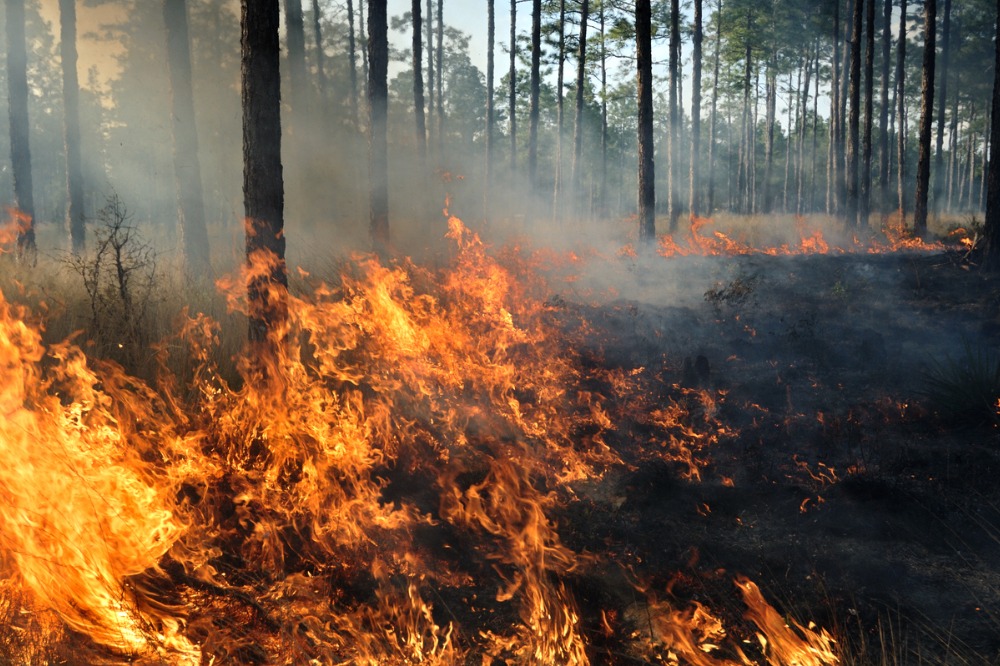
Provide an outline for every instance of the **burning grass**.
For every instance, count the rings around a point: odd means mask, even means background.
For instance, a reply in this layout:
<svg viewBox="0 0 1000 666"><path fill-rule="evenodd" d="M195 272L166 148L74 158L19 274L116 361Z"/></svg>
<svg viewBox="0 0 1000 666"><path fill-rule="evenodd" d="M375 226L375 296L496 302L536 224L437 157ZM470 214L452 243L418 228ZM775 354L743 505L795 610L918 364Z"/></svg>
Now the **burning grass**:
<svg viewBox="0 0 1000 666"><path fill-rule="evenodd" d="M834 664L844 656L830 632L775 608L742 568L725 563L711 541L696 535L754 482L734 452L779 422L774 404L748 406L747 396L709 377L708 360L692 363L694 382L660 356L623 363L601 339L614 326L553 294L531 255L511 250L495 256L456 218L449 218L452 259L440 268L357 256L327 283L303 274L290 302L287 354L263 372L257 360L241 357L233 368L220 361L228 320L192 313L157 349L157 371L144 381L67 343L44 343L37 315L5 299L0 310L0 445L9 464L0 472L3 608L31 618L31 641L7 642L10 657L73 649L76 662L443 664ZM817 504L840 479L830 464L770 451L768 455ZM782 428L806 430L802 399L788 391ZM246 309L241 277L219 282L236 313ZM751 534L750 500L735 523L734 548ZM855 422L834 414L823 428L846 430ZM705 566L696 563L700 540L710 555ZM745 316L729 331L749 335ZM802 498L796 495L791 514L800 520ZM744 316L717 306L715 317ZM747 309L745 300L724 307Z"/></svg>

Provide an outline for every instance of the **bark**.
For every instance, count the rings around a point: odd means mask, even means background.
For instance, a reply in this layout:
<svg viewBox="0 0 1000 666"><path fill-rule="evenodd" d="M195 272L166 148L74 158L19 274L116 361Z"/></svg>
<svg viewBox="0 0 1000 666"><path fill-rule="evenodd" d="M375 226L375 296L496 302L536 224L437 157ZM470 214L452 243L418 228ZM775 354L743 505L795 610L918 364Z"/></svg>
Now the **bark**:
<svg viewBox="0 0 1000 666"><path fill-rule="evenodd" d="M305 56L304 20L302 11L301 0L285 0L285 16L291 103L293 114L301 118L305 110L307 95L307 82Z"/></svg>
<svg viewBox="0 0 1000 666"><path fill-rule="evenodd" d="M669 75L669 89L668 96L669 114L667 182L667 207L670 233L675 233L678 226L679 207L676 194L678 177L680 171L678 162L680 138L679 127L680 123L678 82L680 74L679 62L680 56L679 0L670 0Z"/></svg>
<svg viewBox="0 0 1000 666"><path fill-rule="evenodd" d="M327 94L327 79L325 69L325 59L321 24L322 14L318 0L312 0L313 34L316 50L317 79L320 97L324 102ZM350 18L349 41L349 50L352 67L351 71L352 77L356 77L353 67L354 50L353 19L353 7L351 6L348 13ZM352 98L352 118L356 118L356 97ZM356 80L352 79L351 83L353 92ZM348 4L352 5L352 0L348 0Z"/></svg>
<svg viewBox="0 0 1000 666"><path fill-rule="evenodd" d="M901 225L904 221L906 211L905 204L905 155L906 133L905 101L904 97L905 81L906 25L907 0L901 0L901 10L898 29L898 38L896 68L895 73L896 88L897 160L897 189L898 209Z"/></svg>
<svg viewBox="0 0 1000 666"><path fill-rule="evenodd" d="M279 8L278 0L241 0L241 66L243 125L244 195L247 264L251 269L248 281L249 340L265 352L277 356L287 323L287 275L285 265L285 240L283 230L283 186L281 156Z"/></svg>
<svg viewBox="0 0 1000 666"><path fill-rule="evenodd" d="M76 0L60 0L60 50L63 81L64 119L64 135L66 158L67 186L67 221L70 237L72 253L80 255L85 247L85 219L80 130L77 38L76 31Z"/></svg>
<svg viewBox="0 0 1000 666"><path fill-rule="evenodd" d="M689 192L688 201L689 211L692 218L696 217L699 211L698 200L701 185L699 169L700 165L701 103L702 51L703 34L702 0L694 0L694 21L692 41L693 45L692 64L693 68L692 77L691 143L689 169Z"/></svg>
<svg viewBox="0 0 1000 666"><path fill-rule="evenodd" d="M415 118L415 136L419 163L423 164L426 159L426 128L424 112L424 94L422 64L422 21L421 10L422 0L411 0L412 42L412 53L413 87Z"/></svg>
<svg viewBox="0 0 1000 666"><path fill-rule="evenodd" d="M428 137L430 142L434 141L433 122L435 107L435 88L436 84L435 69L436 56L435 51L433 0L426 0L427 50L427 59L428 63L427 72L427 109L426 118L431 120L428 124Z"/></svg>
<svg viewBox="0 0 1000 666"><path fill-rule="evenodd" d="M881 45L881 84L880 88L879 137L879 180L878 209L881 214L883 223L885 223L888 211L887 207L890 169L889 142L889 85L891 50L891 26L892 0L882 0L883 6Z"/></svg>
<svg viewBox="0 0 1000 666"><path fill-rule="evenodd" d="M936 34L936 0L924 0L924 48L921 87L921 113L919 131L919 142L918 163L914 212L914 232L921 237L927 234L928 200L930 180L931 136L934 94Z"/></svg>
<svg viewBox="0 0 1000 666"><path fill-rule="evenodd" d="M864 126L862 140L862 152L859 188L859 226L866 228L869 223L871 184L873 105L873 98L874 88L873 83L875 39L875 0L866 0L866 42L864 108Z"/></svg>
<svg viewBox="0 0 1000 666"><path fill-rule="evenodd" d="M370 233L373 249L380 254L388 251L390 242L389 221L387 141L387 119L388 97L387 84L388 62L387 13L386 0L368 0L368 51L369 153L370 189Z"/></svg>
<svg viewBox="0 0 1000 666"><path fill-rule="evenodd" d="M531 55L530 90L528 153L527 173L530 187L535 187L537 182L537 145L539 114L540 75L541 19L541 0L532 0Z"/></svg>
<svg viewBox="0 0 1000 666"><path fill-rule="evenodd" d="M1000 0L997 0L996 48L994 72L994 83L991 107L989 165L988 163L985 223L986 249L984 266L993 271L1000 269Z"/></svg>
<svg viewBox="0 0 1000 666"><path fill-rule="evenodd" d="M600 29L601 77L601 165L598 204L598 212L600 216L604 216L608 213L607 198L608 154L608 116L607 93L607 55L605 41L605 3L601 0L600 5Z"/></svg>
<svg viewBox="0 0 1000 666"><path fill-rule="evenodd" d="M943 165L944 133L946 122L946 109L948 98L948 72L950 55L951 21L951 0L944 0L941 30L941 61L938 79L939 83L938 103L933 174L933 187L932 202L935 211L940 212L943 208L942 204L944 188L944 170ZM951 152L956 151L957 145L951 145Z"/></svg>
<svg viewBox="0 0 1000 666"><path fill-rule="evenodd" d="M751 77L753 70L752 47L748 38L745 48L744 58L745 64L743 87L743 105L741 121L740 156L736 183L737 193L740 199L739 212L744 213L750 212L749 197L750 180L748 172L749 158L748 153L752 148L754 139L751 124ZM747 18L747 34L753 34L753 25L752 16L748 11Z"/></svg>
<svg viewBox="0 0 1000 666"><path fill-rule="evenodd" d="M574 207L578 208L582 190L581 185L583 133L584 113L584 103L587 30L589 18L589 0L582 0L580 18L579 46L576 79L575 117L574 126L574 148L571 177L572 189L572 199Z"/></svg>
<svg viewBox="0 0 1000 666"><path fill-rule="evenodd" d="M443 6L444 0L437 0L436 24L437 39L436 44L437 54L436 63L436 97L437 131L436 135L437 143L437 150L439 157L443 152L444 123L443 84L443 61L444 57L443 40L444 35Z"/></svg>
<svg viewBox="0 0 1000 666"><path fill-rule="evenodd" d="M553 217L557 219L561 218L561 192L560 192L562 177L564 124L564 79L565 57L565 0L560 0L559 5L560 9L557 26L558 32L557 76L556 98L557 110L557 138L553 200Z"/></svg>
<svg viewBox="0 0 1000 666"><path fill-rule="evenodd" d="M723 1L719 0L716 11L716 30L714 50L713 77L711 100L711 109L708 154L708 187L706 211L710 214L714 211L715 199L715 141L717 129L717 110L722 29L721 20L723 5Z"/></svg>
<svg viewBox="0 0 1000 666"><path fill-rule="evenodd" d="M819 47L818 40L815 48L816 54L814 62L816 73L814 81L813 110L812 143L812 159L810 184L810 202L809 209L811 212L816 210L815 199L818 165L817 163L818 151L817 145L818 141L818 101L820 96L819 89L820 85L819 56Z"/></svg>
<svg viewBox="0 0 1000 666"><path fill-rule="evenodd" d="M369 93L368 87L369 77L368 52L369 48L368 39L368 33L366 29L366 19L365 0L358 0L359 35L361 35L362 42L362 55L361 60L362 64L363 98L367 101Z"/></svg>
<svg viewBox="0 0 1000 666"><path fill-rule="evenodd" d="M761 211L767 213L771 212L773 194L771 184L774 156L774 130L776 117L777 75L772 64L768 63L765 75L765 167L763 185L763 190L761 194Z"/></svg>
<svg viewBox="0 0 1000 666"><path fill-rule="evenodd" d="M831 93L831 118L830 135L828 143L827 172L826 213L832 215L838 212L838 204L837 193L840 174L835 156L841 152L842 117L840 113L841 105L841 77L840 40L841 29L840 22L840 0L835 0L834 4L832 66Z"/></svg>
<svg viewBox="0 0 1000 666"><path fill-rule="evenodd" d="M516 6L517 0L510 0L510 32L509 43L508 104L510 147L510 162L511 178L516 174L517 164L517 132L516 99L517 88L516 83Z"/></svg>
<svg viewBox="0 0 1000 666"><path fill-rule="evenodd" d="M19 225L17 233L17 250L20 257L33 261L36 252L34 210L29 132L27 66L27 56L25 38L25 13L24 0L5 0L6 14L7 65L11 160L15 203L19 216Z"/></svg>
<svg viewBox="0 0 1000 666"><path fill-rule="evenodd" d="M798 130L797 148L796 191L796 214L800 216L804 214L803 205L804 173L805 169L804 158L804 149L806 133L809 92L813 62L813 54L811 51L807 56L804 77L804 85L802 89L801 111Z"/></svg>
<svg viewBox="0 0 1000 666"><path fill-rule="evenodd" d="M168 62L171 92L174 175L184 258L188 274L193 277L206 278L210 276L209 246L205 217L192 82L192 72L186 0L164 0L163 9L166 29Z"/></svg>
<svg viewBox="0 0 1000 666"><path fill-rule="evenodd" d="M652 90L651 15L650 0L636 0L636 35L638 106L638 191L639 237L642 244L651 245L655 240L655 211L653 121Z"/></svg>
<svg viewBox="0 0 1000 666"><path fill-rule="evenodd" d="M950 211L953 207L953 192L956 179L956 170L957 164L956 155L957 151L953 149L949 151L949 157L947 169L946 198L946 208ZM949 145L953 147L958 145L958 126L959 96L956 91L953 101L950 129L950 140ZM974 122L975 116L975 109L973 105L969 115L969 121L970 125ZM956 88L960 90L961 80L960 76L956 76Z"/></svg>
<svg viewBox="0 0 1000 666"><path fill-rule="evenodd" d="M354 24L354 11L353 0L347 0L348 24L348 45L349 67L349 102L350 106L352 123L359 123L359 92L358 94L356 41Z"/></svg>
<svg viewBox="0 0 1000 666"><path fill-rule="evenodd" d="M487 0L487 38L486 113L485 190L488 196L491 186L492 171L494 156L494 124L495 120L494 97L494 89L495 67L494 60L495 38L495 0Z"/></svg>
<svg viewBox="0 0 1000 666"><path fill-rule="evenodd" d="M860 196L859 191L859 136L861 73L861 40L863 12L865 0L855 0L852 18L851 49L848 97L850 103L849 107L846 180L847 196L845 203L845 222L849 228L857 227L859 223Z"/></svg>

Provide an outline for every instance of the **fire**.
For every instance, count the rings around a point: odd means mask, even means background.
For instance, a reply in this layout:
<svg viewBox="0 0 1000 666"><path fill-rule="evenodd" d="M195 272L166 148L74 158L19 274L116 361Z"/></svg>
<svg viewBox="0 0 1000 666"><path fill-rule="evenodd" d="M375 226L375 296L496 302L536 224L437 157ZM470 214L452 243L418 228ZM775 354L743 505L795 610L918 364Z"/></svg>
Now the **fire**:
<svg viewBox="0 0 1000 666"><path fill-rule="evenodd" d="M751 664L735 637L745 635L699 603L679 608L648 596L650 632L637 631L617 608L604 608L589 626L572 584L581 571L629 566L615 558L574 548L560 531L559 512L592 491L610 471L643 462L610 444L624 419L642 422L644 455L670 461L692 484L705 475L712 445L731 434L717 416L724 393L673 387L670 399L655 405L654 374L646 368L615 368L588 375L573 336L588 333L585 321L572 328L538 276L512 255L495 258L479 237L450 215L448 236L456 246L450 266L438 269L358 255L331 284L300 274L309 286L287 296L288 328L279 332L283 353L266 367L244 355L236 377L214 365L221 326L202 314L186 318L176 338L160 349L161 377L150 385L111 365L94 362L70 342L46 347L29 313L0 299L0 446L7 462L0 472L0 559L8 590L30 596L22 605L50 618L48 641L88 639L125 659L150 656L173 664L245 660L336 664L592 663L593 632L617 639L635 657L656 655L667 663ZM774 624L779 616L749 581L738 581L767 664L835 664L838 660L829 636L820 630ZM244 277L219 282L233 306L247 313ZM62 626L77 638L60 638Z"/></svg>

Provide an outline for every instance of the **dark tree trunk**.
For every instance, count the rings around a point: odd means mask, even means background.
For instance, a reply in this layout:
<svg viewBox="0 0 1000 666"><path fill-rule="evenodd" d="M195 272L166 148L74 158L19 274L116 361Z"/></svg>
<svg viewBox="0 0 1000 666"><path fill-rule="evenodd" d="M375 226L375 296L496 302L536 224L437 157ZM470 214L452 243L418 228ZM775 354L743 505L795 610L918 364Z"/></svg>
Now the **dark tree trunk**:
<svg viewBox="0 0 1000 666"><path fill-rule="evenodd" d="M651 17L650 0L636 0L636 37L638 105L638 194L639 234L640 242L650 246L655 240L655 211L653 121L652 88Z"/></svg>
<svg viewBox="0 0 1000 666"><path fill-rule="evenodd" d="M564 117L564 87L565 51L565 0L559 0L560 13L557 24L558 36L557 75L556 95L557 115L556 156L555 165L553 201L553 217L557 219L561 218L561 193L563 157Z"/></svg>
<svg viewBox="0 0 1000 666"><path fill-rule="evenodd" d="M679 206L677 198L677 183L680 171L679 164L680 131L679 96L678 87L680 72L679 62L680 58L679 0L670 0L669 78L669 89L668 98L669 112L667 193L667 208L670 233L675 233L678 226Z"/></svg>
<svg viewBox="0 0 1000 666"><path fill-rule="evenodd" d="M774 133L776 112L777 84L777 75L770 61L766 66L765 79L765 166L762 193L761 211L765 213L771 212L772 202L772 194L771 181L774 157Z"/></svg>
<svg viewBox="0 0 1000 666"><path fill-rule="evenodd" d="M83 252L85 245L85 220L83 179L81 161L81 148L79 106L79 90L77 64L78 60L76 26L76 0L60 0L60 48L63 82L64 118L64 136L66 156L67 188L67 222L70 236L72 252L78 255Z"/></svg>
<svg viewBox="0 0 1000 666"><path fill-rule="evenodd" d="M796 192L796 214L800 216L804 214L803 198L804 194L804 173L805 169L804 158L804 149L806 134L808 105L814 54L818 58L818 51L813 49L807 55L804 76L805 81L802 90L801 110L799 122L797 145Z"/></svg>
<svg viewBox="0 0 1000 666"><path fill-rule="evenodd" d="M840 154L843 119L840 114L841 104L841 77L840 40L841 29L840 20L840 0L834 0L833 33L833 50L831 56L832 65L830 127L830 135L828 143L826 209L827 214L834 215L838 212L838 191L840 176L838 161L835 156Z"/></svg>
<svg viewBox="0 0 1000 666"><path fill-rule="evenodd" d="M325 58L321 24L322 14L318 0L312 0L313 33L316 51L317 80L320 97L324 102L327 94L327 79L325 69ZM349 37L349 50L352 63L351 75L356 77L353 67L354 48L353 21L353 6L348 11L350 20ZM352 118L356 118L356 96L352 100ZM352 78L352 92L356 82ZM349 5L353 0L348 0Z"/></svg>
<svg viewBox="0 0 1000 666"><path fill-rule="evenodd" d="M941 62L938 79L939 86L933 176L933 193L931 199L934 210L940 213L943 207L944 179L945 172L943 164L944 130L946 123L946 110L948 98L948 73L950 53L951 11L951 0L944 0L941 42ZM957 148L953 144L952 151Z"/></svg>
<svg viewBox="0 0 1000 666"><path fill-rule="evenodd" d="M906 211L905 204L905 151L906 137L905 110L905 68L907 0L901 0L901 12L899 22L896 68L895 73L896 90L897 160L897 194L900 225L904 224Z"/></svg>
<svg viewBox="0 0 1000 666"><path fill-rule="evenodd" d="M444 35L443 8L444 0L438 0L436 9L437 47L436 71L436 98L437 130L436 134L438 158L443 155L444 127L445 122L443 96L443 69L444 49L443 45Z"/></svg>
<svg viewBox="0 0 1000 666"><path fill-rule="evenodd" d="M241 0L241 66L243 125L244 194L247 263L252 268L248 284L249 341L273 357L277 356L283 339L287 320L287 275L285 265L285 240L283 230L283 186L281 156L279 8L278 0Z"/></svg>
<svg viewBox="0 0 1000 666"><path fill-rule="evenodd" d="M813 109L812 142L812 157L810 183L809 207L810 213L816 210L815 198L818 166L818 123L819 119L818 108L818 102L820 95L820 76L819 47L818 40L815 49L816 53L814 64L816 70L814 82Z"/></svg>
<svg viewBox="0 0 1000 666"><path fill-rule="evenodd" d="M754 136L750 104L752 84L751 77L753 72L752 49L751 43L748 36L745 46L744 53L745 66L743 86L743 106L741 120L740 156L738 167L737 183L737 191L740 201L738 211L745 214L750 212L750 182L749 167L750 161L748 153L754 149ZM754 29L752 15L748 11L747 16L747 35L751 35Z"/></svg>
<svg viewBox="0 0 1000 666"><path fill-rule="evenodd" d="M608 153L608 116L607 93L607 57L605 41L605 4L602 0L600 4L600 32L601 38L600 42L601 62L601 116L602 120L601 133L601 163L598 210L601 217L605 216L608 212L607 199Z"/></svg>
<svg viewBox="0 0 1000 666"><path fill-rule="evenodd" d="M510 29L509 46L508 101L509 128L510 140L510 165L512 180L516 174L517 164L517 132L516 99L517 88L516 81L516 8L517 0L510 0Z"/></svg>
<svg viewBox="0 0 1000 666"><path fill-rule="evenodd" d="M528 156L527 174L530 187L536 187L537 167L537 145L539 114L540 72L541 24L541 0L532 0L531 56L529 121Z"/></svg>
<svg viewBox="0 0 1000 666"><path fill-rule="evenodd" d="M370 235L374 251L384 253L388 251L390 243L387 144L387 118L388 98L387 85L388 63L387 0L369 0L368 11L368 46L369 78L368 85L369 119L370 218Z"/></svg>
<svg viewBox="0 0 1000 666"><path fill-rule="evenodd" d="M883 20L881 40L881 85L880 89L879 142L879 192L877 206L884 224L888 213L888 195L890 168L889 143L889 86L891 51L891 28L892 0L883 0Z"/></svg>
<svg viewBox="0 0 1000 666"><path fill-rule="evenodd" d="M936 0L925 0L924 43L921 88L921 114L919 130L919 146L915 204L914 209L914 232L921 237L927 234L928 200L930 180L931 138L934 94L936 34Z"/></svg>
<svg viewBox="0 0 1000 666"><path fill-rule="evenodd" d="M422 0L411 0L412 42L413 91L414 99L415 121L415 136L419 161L423 163L426 159L426 127L424 113L424 95L422 61L422 23L421 10Z"/></svg>
<svg viewBox="0 0 1000 666"><path fill-rule="evenodd" d="M355 29L353 0L347 0L348 24L348 46L349 68L349 101L351 113L351 122L354 124L359 122L359 112L357 70L357 62Z"/></svg>
<svg viewBox="0 0 1000 666"><path fill-rule="evenodd" d="M713 79L711 102L711 109L708 152L708 186L706 210L708 214L713 214L715 203L715 149L717 125L717 110L721 45L721 35L722 29L721 22L723 2L719 0L716 11L716 30L714 50Z"/></svg>
<svg viewBox="0 0 1000 666"><path fill-rule="evenodd" d="M869 221L871 186L872 144L873 105L874 88L873 83L875 42L874 38L875 28L875 0L866 0L866 42L864 108L864 126L862 140L862 152L859 191L859 209L858 220L860 228L867 228Z"/></svg>
<svg viewBox="0 0 1000 666"><path fill-rule="evenodd" d="M589 18L589 0L582 0L580 20L579 44L576 83L575 114L574 129L574 148L571 177L572 187L572 199L574 208L578 210L582 189L581 184L584 111L584 102L587 29Z"/></svg>
<svg viewBox="0 0 1000 666"><path fill-rule="evenodd" d="M865 0L855 0L852 17L849 84L848 94L849 104L847 159L846 177L847 181L847 196L845 204L845 217L847 226L851 228L857 227L859 223L860 196L859 191L859 136L861 73L861 35L863 27L863 12Z"/></svg>
<svg viewBox="0 0 1000 666"><path fill-rule="evenodd" d="M368 44L368 33L366 29L366 14L364 0L358 0L359 35L361 36L362 44L362 55L361 59L362 65L363 97L367 101L369 93L368 88L369 77L368 54L369 45Z"/></svg>
<svg viewBox="0 0 1000 666"><path fill-rule="evenodd" d="M702 0L694 0L694 14L692 67L693 65L692 85L691 144L689 170L689 195L688 199L689 211L692 218L696 217L699 212L698 200L701 186L700 182L701 116L702 43L703 39L703 31Z"/></svg>
<svg viewBox="0 0 1000 666"><path fill-rule="evenodd" d="M201 176L192 82L192 73L186 0L164 0L163 7L167 39L168 62L171 88L173 151L176 193L185 262L188 274L193 277L208 278L211 272Z"/></svg>
<svg viewBox="0 0 1000 666"><path fill-rule="evenodd" d="M21 257L33 261L36 252L34 211L29 130L27 70L27 56L25 38L25 13L24 0L6 0L7 68L11 156L15 203L19 217L17 237L17 250Z"/></svg>
<svg viewBox="0 0 1000 666"><path fill-rule="evenodd" d="M495 0L487 0L487 42L486 107L486 126L485 189L488 195L490 191L495 148L494 147L494 127L495 119L494 96L495 65L494 61L495 37Z"/></svg>
<svg viewBox="0 0 1000 666"><path fill-rule="evenodd" d="M435 87L436 83L435 72L435 63L436 59L435 46L433 12L434 9L433 0L426 0L427 54L427 110L426 117L428 120L428 134L429 142L433 143L434 137L433 127L435 125L433 121L435 109Z"/></svg>
<svg viewBox="0 0 1000 666"><path fill-rule="evenodd" d="M307 80L305 58L304 20L302 11L301 0L285 0L285 17L291 102L292 116L298 116L300 120L304 114L307 96Z"/></svg>
<svg viewBox="0 0 1000 666"><path fill-rule="evenodd" d="M989 129L989 162L987 172L987 184L985 221L986 251L984 262L985 267L994 271L1000 268L1000 0L996 1L997 20L996 18L994 79Z"/></svg>

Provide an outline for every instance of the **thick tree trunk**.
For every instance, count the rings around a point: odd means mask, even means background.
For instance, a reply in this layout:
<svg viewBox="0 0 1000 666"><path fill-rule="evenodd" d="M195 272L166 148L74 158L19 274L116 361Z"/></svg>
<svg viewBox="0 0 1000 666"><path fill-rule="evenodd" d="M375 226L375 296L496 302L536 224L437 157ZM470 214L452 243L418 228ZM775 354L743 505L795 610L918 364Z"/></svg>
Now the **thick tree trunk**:
<svg viewBox="0 0 1000 666"><path fill-rule="evenodd" d="M281 156L279 8L278 0L241 0L241 67L243 124L244 194L247 262L251 269L248 286L249 341L273 358L277 356L284 336L287 319L287 275L285 265L285 240L283 230L283 186Z"/></svg>
<svg viewBox="0 0 1000 666"><path fill-rule="evenodd" d="M67 188L67 220L72 252L78 255L82 253L85 247L85 225L84 194L82 168L79 108L79 90L77 64L78 60L76 26L76 0L60 0L60 50L63 80L64 120L64 135L66 158Z"/></svg>
<svg viewBox="0 0 1000 666"><path fill-rule="evenodd" d="M951 0L943 0L944 4L941 31L941 61L938 76L939 86L934 159L933 180L933 192L931 198L932 205L937 214L943 210L944 179L945 173L943 162L944 138L944 131L946 123L946 110L948 98L948 73L950 53L951 23ZM958 146L952 145L950 150L955 151Z"/></svg>
<svg viewBox="0 0 1000 666"><path fill-rule="evenodd" d="M861 77L861 35L863 27L863 12L865 0L855 0L852 21L850 60L849 87L848 91L849 103L847 162L846 176L847 182L847 198L845 204L845 221L849 228L858 227L860 203L858 165L859 167L859 132Z"/></svg>
<svg viewBox="0 0 1000 666"><path fill-rule="evenodd" d="M15 203L19 217L17 237L18 256L34 262L36 251L34 209L29 131L27 69L27 56L25 38L25 11L24 0L5 0L6 14L7 68L11 156Z"/></svg>
<svg viewBox="0 0 1000 666"><path fill-rule="evenodd" d="M651 18L650 0L636 0L636 33L638 112L638 194L639 234L640 242L646 245L652 245L655 240L655 209L652 87Z"/></svg>
<svg viewBox="0 0 1000 666"><path fill-rule="evenodd" d="M722 26L721 21L723 5L723 1L719 0L716 9L716 29L714 50L713 77L713 82L711 100L711 109L708 154L708 186L706 212L712 214L715 204L715 149L717 126L717 115Z"/></svg>
<svg viewBox="0 0 1000 666"><path fill-rule="evenodd" d="M930 180L931 139L935 77L936 22L936 0L925 0L924 37L924 49L921 86L921 114L919 130L919 143L918 164L914 213L914 232L921 237L927 234L928 200Z"/></svg>
<svg viewBox="0 0 1000 666"><path fill-rule="evenodd" d="M702 0L694 0L694 22L692 40L693 44L692 65L692 104L691 127L691 143L689 167L689 191L688 202L690 217L695 218L699 212L698 200L701 186L700 180L701 120L701 93L703 24L702 7Z"/></svg>
<svg viewBox="0 0 1000 666"><path fill-rule="evenodd" d="M862 151L859 190L859 206L858 223L861 228L868 228L869 222L871 187L873 103L874 88L873 83L875 42L874 38L875 28L875 0L866 0L866 41L865 64L864 119L864 126L862 140Z"/></svg>
<svg viewBox="0 0 1000 666"><path fill-rule="evenodd" d="M898 209L901 225L905 222L906 209L905 204L905 153L906 137L905 94L905 69L907 0L901 0L901 10L898 28L898 38L896 68L895 73L896 90L897 160L897 189Z"/></svg>
<svg viewBox="0 0 1000 666"><path fill-rule="evenodd" d="M204 279L210 277L209 245L206 227L193 93L187 9L185 0L164 0L163 10L166 29L168 61L171 88L173 153L176 194L186 269L190 276Z"/></svg>
<svg viewBox="0 0 1000 666"><path fill-rule="evenodd" d="M380 254L388 252L390 242L389 223L388 171L387 150L387 109L388 105L387 86L388 62L387 17L386 0L369 0L368 11L368 51L369 153L370 187L370 233L373 249Z"/></svg>
<svg viewBox="0 0 1000 666"><path fill-rule="evenodd" d="M584 115L584 93L585 89L587 28L589 19L589 0L582 0L580 15L580 27L576 85L574 131L574 147L571 177L572 188L571 192L574 212L579 213L581 193L582 154Z"/></svg>
<svg viewBox="0 0 1000 666"><path fill-rule="evenodd" d="M888 209L888 194L890 170L889 141L890 132L889 127L889 85L891 50L891 28L892 0L882 0L883 6L881 45L881 73L879 127L879 190L877 206L884 225L887 217Z"/></svg>
<svg viewBox="0 0 1000 666"><path fill-rule="evenodd" d="M678 226L679 206L677 198L677 184L680 172L679 163L680 132L679 95L678 88L680 72L679 62L680 58L679 0L670 0L669 79L668 103L669 107L669 122L667 160L667 208L670 233L675 233Z"/></svg>
<svg viewBox="0 0 1000 666"><path fill-rule="evenodd" d="M415 137L419 162L423 164L426 159L426 128L424 112L424 95L422 61L422 21L421 12L422 0L411 0L412 50L413 90L415 118Z"/></svg>
<svg viewBox="0 0 1000 666"><path fill-rule="evenodd" d="M1000 268L1000 0L996 1L996 13L994 75L989 128L989 161L987 170L986 203L984 224L986 241L984 267L994 271Z"/></svg>
<svg viewBox="0 0 1000 666"><path fill-rule="evenodd" d="M510 0L509 68L508 77L508 104L510 147L510 161L511 179L515 176L517 168L517 130L516 97L517 90L516 79L516 6L517 0Z"/></svg>
<svg viewBox="0 0 1000 666"><path fill-rule="evenodd" d="M540 76L541 30L541 0L532 0L531 55L530 90L528 154L527 174L530 186L533 188L537 187L537 149L539 114Z"/></svg>

